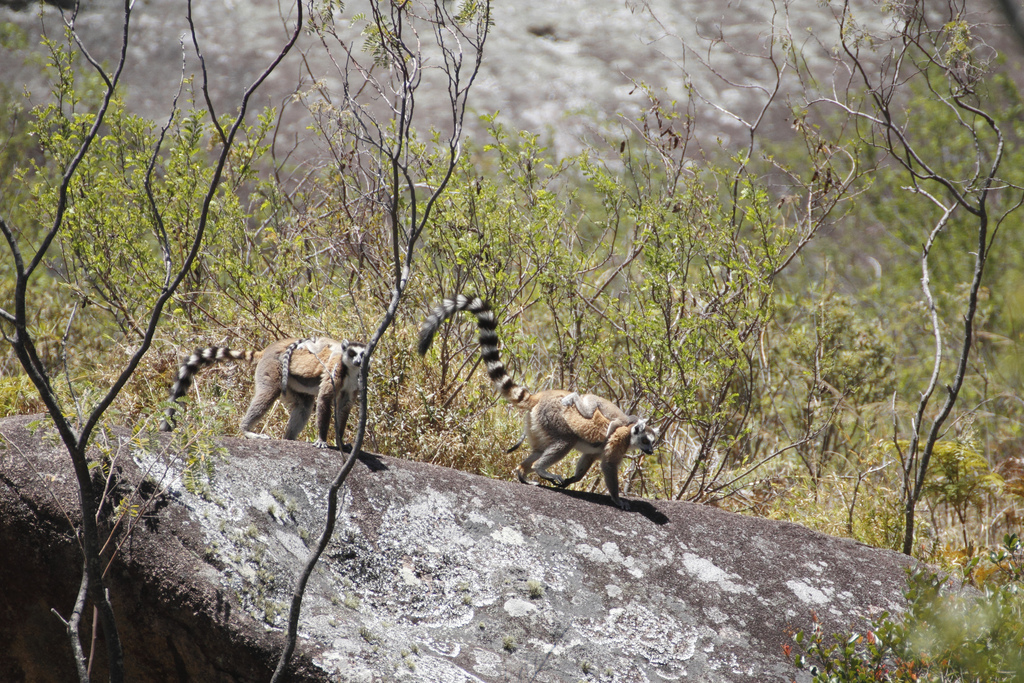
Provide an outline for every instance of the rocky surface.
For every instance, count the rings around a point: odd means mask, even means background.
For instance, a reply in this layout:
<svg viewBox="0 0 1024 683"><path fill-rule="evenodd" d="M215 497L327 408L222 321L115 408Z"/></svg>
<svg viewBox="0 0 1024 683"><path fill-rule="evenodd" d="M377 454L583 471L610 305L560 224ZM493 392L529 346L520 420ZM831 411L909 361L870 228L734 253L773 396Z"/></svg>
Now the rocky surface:
<svg viewBox="0 0 1024 683"><path fill-rule="evenodd" d="M712 3L689 0L519 0L493 3L494 27L488 40L483 67L469 102L474 114L500 113L500 121L537 134L559 155L579 151L584 140L606 149L598 138L607 135L613 149L624 136L618 126L627 125L647 103L636 83L647 83L664 103L683 109L691 102L698 132L707 144L747 144L735 115L752 120L768 98L775 71L768 59L771 35L789 31L810 65L826 82L834 67L830 48L838 33L832 7L815 0L775 3L746 0ZM285 19L294 19L294 3L247 0L207 0L195 3L194 14L219 112L233 111L241 92L262 70L286 39ZM138 0L134 5L128 66L124 78L132 111L163 121L182 73L181 41L188 29L182 0ZM337 68L314 36L304 35L296 49L262 88L254 104L286 108L285 123L276 141L281 155L294 144L302 145L298 158L315 156L305 111L289 98L318 79L340 92ZM78 28L87 47L100 59L113 60L119 45L121 0L82 0ZM34 64L24 65L24 54L0 49L0 80L19 93L26 84L34 102L42 101L48 91ZM62 21L57 9L12 11L3 6L24 6L24 0L0 0L0 21L12 21L28 31L33 44L44 27L49 35L58 37ZM419 96L416 127L445 126L445 87L425 87ZM1001 17L987 1L972 5L970 19L984 23L992 41L1010 50L1010 59L1020 61L1019 45L1002 37ZM789 131L789 110L782 98L799 87L794 75L786 74L778 108L768 117L763 130L777 137ZM853 1L857 22L873 29L883 29L890 20L874 0ZM344 32L352 17L366 10L359 2L347 2L335 22L344 36L359 41L358 31ZM470 135L482 139L484 125L473 115L468 116ZM199 64L190 49L185 70L195 74Z"/></svg>
<svg viewBox="0 0 1024 683"><path fill-rule="evenodd" d="M864 618L900 608L908 558L802 528L679 502L632 500L633 512L622 512L604 495L531 487L388 457L365 455L345 485L339 527L309 585L301 619L298 680L387 681L651 681L758 682L804 680L781 651L796 630L809 628L814 614L829 631L863 624ZM112 594L126 644L130 680L267 680L278 650L293 578L322 527L326 490L340 463L340 454L303 443L225 439L210 488L198 496L184 486L182 460L163 448L167 439L112 437L118 495L124 497L141 481L143 492L128 500L141 512L129 533L118 529L119 549L111 567ZM71 664L60 623L50 610L66 616L73 602L80 564L70 527L77 506L67 459L47 428L29 429L30 417L0 420L0 586L0 680L70 680Z"/></svg>

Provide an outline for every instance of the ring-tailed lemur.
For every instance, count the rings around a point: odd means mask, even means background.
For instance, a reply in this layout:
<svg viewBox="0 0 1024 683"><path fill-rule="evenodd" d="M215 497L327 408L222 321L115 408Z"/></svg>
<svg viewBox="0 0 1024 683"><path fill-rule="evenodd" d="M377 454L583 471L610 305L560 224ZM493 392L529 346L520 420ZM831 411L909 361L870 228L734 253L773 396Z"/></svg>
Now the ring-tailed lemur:
<svg viewBox="0 0 1024 683"><path fill-rule="evenodd" d="M635 448L650 454L659 431L647 425L647 420L628 416L611 402L589 394L584 396L562 390L548 390L533 394L523 386L517 385L500 360L496 319L488 303L481 299L460 295L452 300L444 300L427 318L421 326L418 348L420 355L425 354L442 322L459 311L468 311L477 317L480 349L490 378L503 397L518 409L525 411L524 440L529 441L531 452L514 471L520 481L526 483L530 471L562 488L580 480L596 459L600 458L605 483L612 500L625 511L629 509L628 502L619 498L618 471L620 463L630 449ZM574 448L581 453L573 476L566 479L546 470L562 459Z"/></svg>
<svg viewBox="0 0 1024 683"><path fill-rule="evenodd" d="M358 378L366 347L361 343L335 340L322 337L310 339L281 339L259 352L232 350L226 347L209 347L196 350L180 367L170 394L171 401L176 401L188 391L193 377L201 368L218 362L234 360L256 363L253 398L240 424L244 435L249 438L270 438L250 431L254 424L261 419L279 397L289 411L289 420L283 438L294 440L308 422L315 402L318 439L313 444L319 448L326 448L332 411L337 397L336 431L343 435L352 407L358 399ZM160 427L163 432L173 429L175 408L169 407Z"/></svg>

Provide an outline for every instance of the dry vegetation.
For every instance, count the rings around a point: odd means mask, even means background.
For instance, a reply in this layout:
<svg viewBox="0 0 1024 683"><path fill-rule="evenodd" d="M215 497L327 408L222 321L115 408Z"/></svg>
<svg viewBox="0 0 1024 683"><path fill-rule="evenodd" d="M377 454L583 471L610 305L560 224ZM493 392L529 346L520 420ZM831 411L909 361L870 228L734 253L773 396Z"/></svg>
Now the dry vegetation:
<svg viewBox="0 0 1024 683"><path fill-rule="evenodd" d="M657 422L664 435L655 456L631 461L622 473L626 495L698 501L803 524L962 569L975 579L1005 574L989 551L1019 530L1024 507L1019 300L1024 296L1024 262L1009 231L1022 201L1021 97L952 6L947 22L937 24L901 5L899 21L885 36L870 36L842 13L844 43L832 54L845 91L819 89L791 38L780 29L760 59L776 67L779 81L754 87L765 112L786 109L796 137L784 146L762 138L761 115L747 122L750 146L729 151L699 144L700 92L680 109L661 104L653 91L648 111L618 128L607 144L571 158L550 159L537 136L488 121L489 137L466 142L447 176L453 152L442 140L345 107L315 89L303 94L313 129L331 144L315 170L292 168L270 156L273 111L242 128L213 201L199 256L161 316L151 349L105 417L111 422L154 430L175 368L194 347L216 344L257 349L284 335L369 339L394 302L395 253L410 249L413 275L374 354L368 388L367 450L506 478L517 458L504 452L520 435L521 417L497 399L479 365L472 321L452 321L424 360L414 354L417 324L440 297L459 292L481 294L499 311L504 356L515 378L533 390L554 387L593 391ZM186 107L173 114L150 184L141 182L160 127L125 111L115 93L99 136L69 184L70 210L29 291L31 333L65 414L81 413L112 382L140 343L163 273L163 243L179 261L197 235L197 211L213 172L207 148L216 133L206 113ZM3 92L6 128L0 150L0 211L14 239L35 245L55 218L61 177L97 107L98 83L67 43L47 44L55 97L28 111L12 91ZM182 434L235 434L252 386L249 368L226 365L200 373L177 428ZM397 139L410 188L444 187L417 246L409 193L394 193L381 169L382 155ZM0 347L0 416L39 411L44 407L9 346ZM0 260L0 309L12 310L14 264ZM326 50L344 50L325 12L312 18ZM371 32L365 47L387 74L379 35ZM273 437L283 432L284 410L277 408L262 429ZM792 71L802 90L785 102L778 94ZM594 472L580 487L601 489Z"/></svg>
<svg viewBox="0 0 1024 683"><path fill-rule="evenodd" d="M659 422L665 436L655 457L629 463L623 474L630 495L696 500L801 523L884 547L900 548L911 418L934 361L933 329L922 293L919 247L942 212L922 194L931 188L900 192L910 178L869 129L852 129L850 111L820 106L798 110L803 144L776 148L751 124L755 144L733 157L700 148L686 113L665 109L652 95L651 109L623 130L616 160L601 148L570 159L549 159L537 137L490 124L490 138L468 142L416 255L415 273L393 326L373 355L367 448L493 476L506 477L516 458L504 452L520 434L520 417L495 397L479 367L472 322L456 321L424 361L412 352L418 322L441 296L464 290L489 297L499 312L504 353L516 378L534 390L555 387L595 391ZM296 184L284 165L267 175L271 113L250 127L230 159L199 259L161 320L153 347L108 416L123 424L154 424L176 364L193 348L213 343L258 349L281 335L321 335L366 340L389 305L392 244L366 150L356 136L336 138L331 157ZM47 258L48 272L33 283L35 333L56 389L68 406L85 404L136 344L156 288L161 257L146 226L147 199L136 179L157 127L124 111L115 98L101 139L73 184L76 210ZM1019 528L1022 493L1017 365L1020 322L1013 315L1023 271L1016 254L989 239L999 276L985 275L962 393L939 434L922 492L916 553L957 563ZM89 73L54 43L56 91L75 106L52 104L27 112L10 93L5 102L15 124L4 142L4 206L28 239L50 218L56 167L74 150L76 117L89 116ZM981 161L991 161L993 139L962 125L965 114L934 96L941 70L919 59L933 83L901 92L901 106L918 113L909 142L945 176L967 183L977 140ZM154 187L177 251L188 245L195 206L211 171L202 152L211 126L201 112L177 113ZM969 294L972 216L961 211L939 230L929 262L947 383ZM200 373L180 428L233 434L250 392L251 369L227 365ZM971 85L974 104L1007 126L992 213L1015 208L1018 94L999 74L980 74ZM0 400L3 414L39 411L39 399L9 352L3 359ZM413 139L408 160L421 184L437 183L439 146ZM312 120L325 137L344 120L344 113L307 92ZM871 99L852 86L843 106L867 108ZM954 36L942 27L930 32L948 56ZM280 435L285 415L278 407L262 429ZM931 133L959 125L961 133L938 138ZM933 401L922 414L932 420L942 407ZM881 278L864 277L865 263L874 264ZM764 110L785 105L767 96ZM600 488L596 474L581 486Z"/></svg>

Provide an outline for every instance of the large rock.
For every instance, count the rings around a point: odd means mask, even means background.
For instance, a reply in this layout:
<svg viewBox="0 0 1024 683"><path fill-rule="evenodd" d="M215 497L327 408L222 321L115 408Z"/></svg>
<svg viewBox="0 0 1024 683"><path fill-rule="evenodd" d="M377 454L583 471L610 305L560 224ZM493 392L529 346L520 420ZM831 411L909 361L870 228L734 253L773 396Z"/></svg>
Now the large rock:
<svg viewBox="0 0 1024 683"><path fill-rule="evenodd" d="M792 21L783 18L772 3L712 3L693 0L650 0L640 3L617 0L522 0L492 4L494 24L487 41L481 73L469 96L472 113L499 113L505 123L540 135L558 157L580 151L583 137L605 150L598 138L609 134L613 150L626 133L614 125L610 133L604 124L621 116L633 121L648 104L638 82L648 84L663 102L688 102L691 87L716 104L752 121L764 105L775 76L775 67L763 58L774 26L791 25L798 43L812 34L827 47L816 51L806 44L808 62L824 77L835 68L827 48L839 33L832 11L817 0L792 0L785 5ZM192 3L214 101L221 113L234 111L242 91L257 77L288 38L280 14L294 20L294 2L262 2L255 0L212 0ZM148 0L134 5L128 63L123 78L131 111L163 121L182 74L181 36L189 30L182 0ZM310 117L288 101L292 93L312 88L305 69L337 94L343 89L336 70L340 51L330 60L316 37L303 35L298 45L256 95L253 105L287 108L279 139L286 147L299 138L307 146L316 138L306 133ZM112 64L120 48L122 0L83 0L76 26L92 54ZM448 132L451 113L446 83L427 69L422 73L427 85L418 93L416 126L422 133L432 126ZM44 101L50 88L17 52L0 50L0 81L17 93L30 89L33 102ZM714 107L701 108L699 132L706 144L747 145L748 135L735 119ZM35 43L43 25L50 36L60 36L64 19L54 8L41 13L0 11L0 18L23 27ZM369 13L364 2L341 3L335 28L343 37L361 46L360 27L347 28L354 15ZM887 21L876 2L854 1L857 22L878 29ZM789 134L792 112L782 105L770 125L777 136ZM466 122L471 136L481 144L487 139L483 124L471 113ZM188 44L187 73L197 73L199 64ZM294 158L308 159L314 151L306 146ZM734 83L756 84L768 90L735 87ZM714 71L701 66L699 59L712 60ZM970 11L988 10L988 2Z"/></svg>
<svg viewBox="0 0 1024 683"><path fill-rule="evenodd" d="M309 585L302 612L297 679L357 681L776 681L807 680L782 652L796 630L810 628L814 614L827 631L844 629L901 606L908 558L806 529L680 502L632 500L634 512L622 512L603 495L530 487L394 458L363 456L343 489L342 511L336 533ZM340 464L340 454L303 443L225 439L209 491L196 496L183 485L181 459L160 450L167 440L132 441L112 439L119 496L143 481L136 522L121 525L110 578L131 680L267 680L279 650L292 582L323 525L326 491ZM80 562L68 519L75 519L77 503L67 457L46 428L33 432L26 417L0 420L0 540L4 549L0 566L0 680L69 680L74 676L62 626L50 609L67 616L77 588Z"/></svg>

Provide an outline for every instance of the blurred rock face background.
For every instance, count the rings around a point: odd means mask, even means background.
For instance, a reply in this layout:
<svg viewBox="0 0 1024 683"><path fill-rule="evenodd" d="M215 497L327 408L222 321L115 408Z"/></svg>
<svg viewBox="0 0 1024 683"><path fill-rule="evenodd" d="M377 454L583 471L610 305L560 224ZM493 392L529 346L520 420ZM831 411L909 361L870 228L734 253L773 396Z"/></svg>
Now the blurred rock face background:
<svg viewBox="0 0 1024 683"><path fill-rule="evenodd" d="M773 32L787 28L798 39L832 46L836 36L835 9L816 0L795 0L787 4L742 0L720 3L662 0L567 0L554 3L541 0L493 3L494 22L480 76L469 103L475 114L497 113L510 127L538 133L558 157L580 150L582 141L596 142L604 134L616 139L615 126L633 119L647 101L639 84L644 84L666 102L690 105L698 115L697 134L728 146L745 143L738 119L756 117L776 78L768 41ZM287 37L286 20L295 14L294 4L254 0L209 0L194 4L194 17L215 100L226 106L255 78ZM184 3L179 0L137 0L135 7L127 82L129 106L142 116L163 117L183 72L197 74L200 68L191 49L183 61L181 41L188 41ZM279 149L305 137L303 113L293 97L321 80L337 88L338 68L314 36L308 34L260 91L257 104L285 109L284 125L277 140ZM81 3L76 25L88 49L100 60L112 60L120 44L120 1L86 0ZM987 32L986 39L1014 60L1021 56L1014 3L986 2L973 3L969 20L981 23ZM14 23L29 32L29 46L43 33L57 37L62 29L62 14L53 6L19 0L0 0L0 20ZM35 79L38 69L26 70L23 53L0 50L0 80L15 86L28 81L33 100L39 100L46 86ZM447 97L443 82L431 93L424 90L417 105L419 125L445 126ZM858 22L879 29L887 20L876 2L854 2ZM361 11L358 3L346 3L335 14L335 27L347 40L362 41L357 32L343 34L351 19ZM813 68L825 78L834 72L831 60L820 56ZM479 138L480 122L469 116L470 138ZM767 121L782 136L787 126L784 120ZM783 74L782 87L798 85ZM59 0L54 5L74 6L66 0Z"/></svg>

